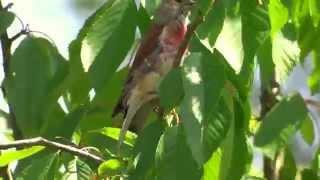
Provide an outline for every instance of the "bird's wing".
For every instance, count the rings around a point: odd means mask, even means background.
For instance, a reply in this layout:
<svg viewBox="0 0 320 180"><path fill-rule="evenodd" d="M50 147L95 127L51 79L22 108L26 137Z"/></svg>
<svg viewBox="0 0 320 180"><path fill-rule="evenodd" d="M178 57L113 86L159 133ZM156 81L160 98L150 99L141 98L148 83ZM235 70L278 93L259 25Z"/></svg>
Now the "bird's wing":
<svg viewBox="0 0 320 180"><path fill-rule="evenodd" d="M118 113L122 113L126 115L128 108L126 105L127 98L126 97L129 92L131 88L131 85L135 71L138 68L144 63L148 56L152 54L157 48L159 44L159 37L163 29L164 25L156 24L152 24L147 34L145 34L143 39L138 49L136 54L132 65L128 74L126 82L122 91L122 94L118 102L113 111L112 116L113 117L117 115Z"/></svg>
<svg viewBox="0 0 320 180"><path fill-rule="evenodd" d="M132 65L131 70L132 71L139 67L144 61L157 47L159 43L159 37L162 31L164 26L159 24L153 24L150 28L147 34L146 33L142 41L136 54Z"/></svg>

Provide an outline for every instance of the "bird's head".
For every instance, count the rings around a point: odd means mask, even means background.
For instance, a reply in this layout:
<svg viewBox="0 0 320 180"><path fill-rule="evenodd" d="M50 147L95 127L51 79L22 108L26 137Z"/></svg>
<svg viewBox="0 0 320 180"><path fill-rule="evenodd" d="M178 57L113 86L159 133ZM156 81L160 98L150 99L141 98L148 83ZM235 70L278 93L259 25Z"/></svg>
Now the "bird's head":
<svg viewBox="0 0 320 180"><path fill-rule="evenodd" d="M185 18L188 14L192 7L194 3L194 1L192 0L162 0L162 2L157 10L154 19L155 17L155 22L159 24L165 24L174 19Z"/></svg>

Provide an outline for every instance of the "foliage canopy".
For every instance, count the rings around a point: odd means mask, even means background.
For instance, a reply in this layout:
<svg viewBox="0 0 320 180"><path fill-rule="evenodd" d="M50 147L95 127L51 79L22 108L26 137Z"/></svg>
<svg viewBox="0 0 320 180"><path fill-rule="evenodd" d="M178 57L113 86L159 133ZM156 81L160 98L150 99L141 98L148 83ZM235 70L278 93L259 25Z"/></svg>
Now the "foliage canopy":
<svg viewBox="0 0 320 180"><path fill-rule="evenodd" d="M9 61L8 72L3 82L7 102L11 108L10 115L4 112L0 114L9 121L15 120L23 138L42 137L63 142L67 140L106 160L102 163L98 163L91 159L73 155L64 151L36 146L17 150L1 151L0 160L0 167L4 167L15 160L19 160L13 175L19 179L89 179L94 177L116 179L184 179L196 180L259 179L269 178L271 174L254 173L251 166L253 157L253 147L262 149L265 158L273 163L281 157L283 161L278 176L282 179L292 179L299 173L303 179L316 179L319 171L317 153L310 169L298 171L288 146L293 135L299 130L307 135L313 132L313 127L304 125L308 122L308 110L304 99L298 93L287 95L273 92L285 81L295 65L303 62L306 57L312 57L314 69L308 80L310 91L320 93L320 0L314 0L222 0L198 0L190 16L191 22L195 22L200 11L203 16L203 21L195 31L189 43L189 51L182 66L171 71L159 84L160 105L167 111L165 117L150 116L150 121L139 135L128 133L125 142L124 150L119 158L116 152L116 147L119 129L113 127L114 123L111 114L126 78L127 68L118 69L123 60L129 57L137 43L136 33L137 29L143 34L148 29L152 15L160 0L147 0L138 8L133 0L109 0L87 19L75 40L69 44L69 57L64 58L50 40L42 37L37 37L31 33L27 34L8 58L4 56L4 61ZM253 117L250 97L252 92L254 69L259 65L262 93L261 101L262 111L260 117ZM2 48L6 47L6 30L14 20L14 13L1 7L0 12L0 31ZM174 124L175 114L182 123ZM175 113L170 113L174 107Z"/></svg>

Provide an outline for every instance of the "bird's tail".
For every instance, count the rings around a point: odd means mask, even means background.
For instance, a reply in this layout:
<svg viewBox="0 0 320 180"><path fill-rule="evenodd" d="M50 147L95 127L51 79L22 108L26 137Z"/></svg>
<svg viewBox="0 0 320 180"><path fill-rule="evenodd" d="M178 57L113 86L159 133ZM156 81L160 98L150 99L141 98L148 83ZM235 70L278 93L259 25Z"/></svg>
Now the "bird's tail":
<svg viewBox="0 0 320 180"><path fill-rule="evenodd" d="M132 121L136 113L140 108L143 105L140 103L135 103L137 104L130 105L128 108L125 119L124 119L121 130L119 135L118 144L118 154L120 153L121 145L122 145L125 138L126 132L127 132Z"/></svg>
<svg viewBox="0 0 320 180"><path fill-rule="evenodd" d="M142 106L146 104L156 97L157 96L150 95L146 98L145 96L144 98L137 96L139 97L135 97L131 102L130 100L130 104L128 107L124 121L119 135L118 144L118 154L120 154L120 150L125 138L126 134L126 133L128 130L138 112L142 107ZM140 119L138 121L144 122L144 120Z"/></svg>

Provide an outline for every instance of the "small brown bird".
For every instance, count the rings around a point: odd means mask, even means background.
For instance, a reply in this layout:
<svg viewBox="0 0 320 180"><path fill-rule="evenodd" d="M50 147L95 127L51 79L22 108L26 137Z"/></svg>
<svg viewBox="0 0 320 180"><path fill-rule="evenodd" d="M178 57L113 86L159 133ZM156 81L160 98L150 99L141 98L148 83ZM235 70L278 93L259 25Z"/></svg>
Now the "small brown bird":
<svg viewBox="0 0 320 180"><path fill-rule="evenodd" d="M139 131L143 126L148 112L144 110L143 106L158 98L157 90L160 80L172 69L180 46L184 39L187 30L186 17L191 8L193 2L189 0L163 0L157 10L152 24L149 30L143 39L135 57L120 99L113 112L113 117L119 113L123 113L125 118L122 127L119 137L119 149L123 141L126 133L129 128L134 131Z"/></svg>

